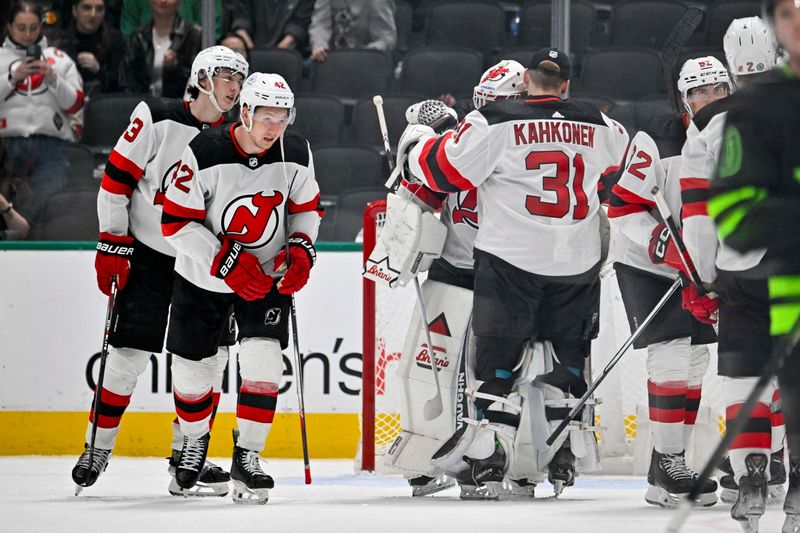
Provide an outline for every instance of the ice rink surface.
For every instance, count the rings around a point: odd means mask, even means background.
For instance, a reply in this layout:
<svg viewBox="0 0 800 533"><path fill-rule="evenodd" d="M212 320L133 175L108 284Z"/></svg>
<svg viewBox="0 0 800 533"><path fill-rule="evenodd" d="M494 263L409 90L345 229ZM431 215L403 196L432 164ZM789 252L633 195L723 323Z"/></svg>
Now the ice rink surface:
<svg viewBox="0 0 800 533"><path fill-rule="evenodd" d="M264 468L277 480L267 505L236 505L227 498L181 498L169 496L166 459L112 457L109 466L96 485L75 496L70 472L77 457L0 457L0 532L65 532L297 532L332 533L421 531L449 533L472 532L498 533L513 532L552 533L630 533L663 531L672 513L644 503L645 480L638 477L610 476L581 476L576 487L568 488L559 500L491 502L460 502L456 487L431 497L412 499L406 483L398 477L354 474L352 460L312 460L313 485L304 486L302 461L284 460L270 461ZM719 504L712 508L695 510L683 532L736 532L742 530L729 518L730 506ZM784 517L780 507L769 507L761 522L761 532L779 532ZM547 482L536 489L540 496L551 496L552 490ZM227 469L230 459L214 460Z"/></svg>

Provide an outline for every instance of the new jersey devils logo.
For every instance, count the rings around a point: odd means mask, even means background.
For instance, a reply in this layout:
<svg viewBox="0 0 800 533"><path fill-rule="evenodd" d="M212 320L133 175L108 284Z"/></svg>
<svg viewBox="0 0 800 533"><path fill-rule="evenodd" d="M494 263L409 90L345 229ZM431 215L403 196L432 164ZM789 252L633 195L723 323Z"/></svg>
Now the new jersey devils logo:
<svg viewBox="0 0 800 533"><path fill-rule="evenodd" d="M271 241L277 230L280 216L277 208L283 203L283 194L276 190L271 196L261 192L251 195L241 196L235 199L223 210L221 224L222 232L227 236L232 237L245 248L257 248Z"/></svg>
<svg viewBox="0 0 800 533"><path fill-rule="evenodd" d="M48 89L44 81L44 74L40 72L37 72L16 83L15 92L22 95L43 93ZM9 73L14 71L22 60L18 60L11 63L9 67Z"/></svg>
<svg viewBox="0 0 800 533"><path fill-rule="evenodd" d="M487 74L481 81L481 83L488 81L498 81L502 79L506 74L510 72L508 68L504 66L498 66L498 67L491 69Z"/></svg>
<svg viewBox="0 0 800 533"><path fill-rule="evenodd" d="M452 220L454 224L464 223L473 228L478 229L477 198L477 189L470 190L458 193L456 204L452 212Z"/></svg>

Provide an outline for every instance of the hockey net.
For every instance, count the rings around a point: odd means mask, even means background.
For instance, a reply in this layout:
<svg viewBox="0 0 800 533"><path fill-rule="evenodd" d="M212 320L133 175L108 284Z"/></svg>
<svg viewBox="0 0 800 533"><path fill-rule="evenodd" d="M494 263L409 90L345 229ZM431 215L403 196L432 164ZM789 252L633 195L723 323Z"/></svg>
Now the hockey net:
<svg viewBox="0 0 800 533"><path fill-rule="evenodd" d="M391 380L399 362L407 330L416 302L414 290L409 286L392 290L363 279L363 367L361 434L356 469L392 473L383 463L383 458L401 429L397 385ZM649 431L646 356L646 350L633 350L625 355L596 391L601 402L596 409L596 423L605 429L597 434L603 472L623 474L644 474L647 470L652 442ZM592 346L592 375L597 376L628 337L630 332L613 269L608 267L602 274L601 305L601 333ZM721 380L716 374L716 344L711 349L711 360L703 384L703 395L688 455L690 464L699 465L712 451L724 429L724 403L722 397ZM369 204L364 213L363 252L364 262L374 247L385 219L386 201L380 200Z"/></svg>

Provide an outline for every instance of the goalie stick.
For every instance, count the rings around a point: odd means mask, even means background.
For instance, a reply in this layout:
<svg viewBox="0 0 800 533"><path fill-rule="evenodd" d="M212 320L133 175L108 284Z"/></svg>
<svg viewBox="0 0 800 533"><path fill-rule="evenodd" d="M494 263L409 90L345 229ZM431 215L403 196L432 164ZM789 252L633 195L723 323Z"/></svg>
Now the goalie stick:
<svg viewBox="0 0 800 533"><path fill-rule="evenodd" d="M432 342L421 287L417 276L414 276L413 280L417 297L418 304L431 363L431 369L433 374L436 391L435 396L426 401L423 407L423 415L426 420L432 420L440 416L443 412L443 402L436 361L435 348ZM379 120L379 125L390 172L392 175L394 168L394 164L383 107L383 98L379 95L374 95L373 100ZM394 180L390 177L386 186L395 191L399 185L399 177Z"/></svg>
<svg viewBox="0 0 800 533"><path fill-rule="evenodd" d="M681 107L675 91L675 82L677 62L679 56L682 50L700 24L704 15L702 10L697 7L690 7L672 29L666 40L664 45L661 50L662 64L662 76L672 107L675 112L681 112Z"/></svg>
<svg viewBox="0 0 800 533"><path fill-rule="evenodd" d="M88 466L83 482L85 484L76 484L75 491L75 496L78 496L88 481L92 470L96 437L98 427L100 398L102 391L105 371L109 348L109 339L116 312L116 302L118 286L117 276L115 274L112 278L111 287L108 299L105 324L102 345L100 356L100 365L98 373L98 378L95 389L95 395L93 405L93 410L91 434L89 447Z"/></svg>

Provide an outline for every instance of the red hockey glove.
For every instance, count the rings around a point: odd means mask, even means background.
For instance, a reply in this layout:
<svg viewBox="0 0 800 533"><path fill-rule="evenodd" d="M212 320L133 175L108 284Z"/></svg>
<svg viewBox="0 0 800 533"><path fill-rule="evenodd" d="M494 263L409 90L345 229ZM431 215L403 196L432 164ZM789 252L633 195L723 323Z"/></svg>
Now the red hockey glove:
<svg viewBox="0 0 800 533"><path fill-rule="evenodd" d="M288 269L281 280L278 285L278 292L288 295L295 293L304 287L308 280L310 275L310 271L316 260L316 252L313 244L307 236L301 233L294 233L288 238L290 259L290 265ZM285 250L276 256L275 261L275 270L277 271L286 260L286 253Z"/></svg>
<svg viewBox="0 0 800 533"><path fill-rule="evenodd" d="M211 275L223 280L234 292L247 301L253 301L265 297L273 285L273 278L265 274L257 257L243 250L241 244L229 239L224 239L220 250L215 257L211 267Z"/></svg>
<svg viewBox="0 0 800 533"><path fill-rule="evenodd" d="M699 296L696 284L689 284L683 288L682 295L682 307L689 312L699 321L703 323L712 325L716 323L719 304L717 295L712 292Z"/></svg>
<svg viewBox="0 0 800 533"><path fill-rule="evenodd" d="M110 295L111 289L112 276L117 276L118 291L124 290L131 267L131 260L134 250L133 246L134 238L130 236L119 236L108 233L100 233L97 245L97 252L95 262L98 286L103 294Z"/></svg>
<svg viewBox="0 0 800 533"><path fill-rule="evenodd" d="M688 275L682 261L678 250L670 236L669 230L665 224L661 222L652 232L648 251L650 260L654 264L665 264Z"/></svg>

